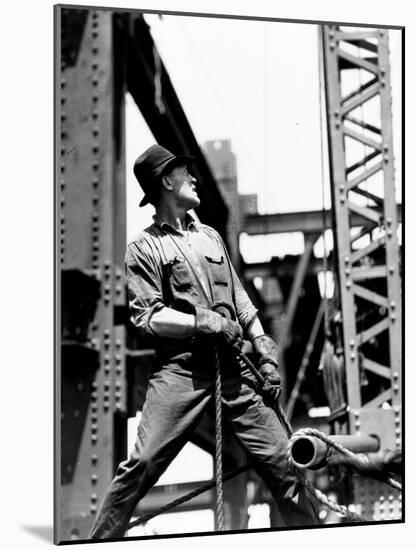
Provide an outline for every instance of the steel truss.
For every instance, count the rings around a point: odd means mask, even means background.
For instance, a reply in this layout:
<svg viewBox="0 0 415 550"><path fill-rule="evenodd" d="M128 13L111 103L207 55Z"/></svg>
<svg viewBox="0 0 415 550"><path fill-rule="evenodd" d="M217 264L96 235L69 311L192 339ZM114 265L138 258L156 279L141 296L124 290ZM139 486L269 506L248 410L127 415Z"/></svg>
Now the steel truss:
<svg viewBox="0 0 415 550"><path fill-rule="evenodd" d="M381 29L354 29L334 26L322 26L333 216L338 280L340 293L348 411L347 416L349 433L377 435L382 449L401 448L401 289L397 207L394 182L394 157L392 136L391 89L387 30ZM359 481L355 486L355 501L361 504L365 513L372 513L374 519L400 518L400 504L394 494L379 493L373 483ZM364 220L358 229L352 230L351 219L357 214Z"/></svg>

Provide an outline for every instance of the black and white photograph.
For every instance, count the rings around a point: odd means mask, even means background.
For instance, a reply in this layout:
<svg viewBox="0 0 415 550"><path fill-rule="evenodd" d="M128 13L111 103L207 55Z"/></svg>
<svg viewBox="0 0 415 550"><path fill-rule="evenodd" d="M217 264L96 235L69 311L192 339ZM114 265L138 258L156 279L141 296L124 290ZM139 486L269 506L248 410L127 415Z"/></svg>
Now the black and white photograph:
<svg viewBox="0 0 415 550"><path fill-rule="evenodd" d="M372 20L331 20L266 17L153 9L60 4L54 6L55 388L54 544L214 536L212 544L230 534L270 533L276 546L282 531L323 531L334 526L340 539L346 527L374 529L378 538L387 525L405 522L404 459L402 284L404 279L403 104L404 28L374 15Z"/></svg>

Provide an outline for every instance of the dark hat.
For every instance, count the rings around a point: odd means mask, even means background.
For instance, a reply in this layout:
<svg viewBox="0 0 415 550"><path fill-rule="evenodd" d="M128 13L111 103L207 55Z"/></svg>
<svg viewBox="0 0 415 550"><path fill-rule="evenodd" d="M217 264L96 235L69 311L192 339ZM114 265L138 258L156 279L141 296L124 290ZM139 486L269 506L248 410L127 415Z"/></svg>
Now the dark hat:
<svg viewBox="0 0 415 550"><path fill-rule="evenodd" d="M139 206L143 206L149 203L155 190L159 188L161 184L161 175L179 165L187 165L192 163L195 158L185 155L175 155L160 145L153 145L137 158L134 164L134 173L145 194Z"/></svg>

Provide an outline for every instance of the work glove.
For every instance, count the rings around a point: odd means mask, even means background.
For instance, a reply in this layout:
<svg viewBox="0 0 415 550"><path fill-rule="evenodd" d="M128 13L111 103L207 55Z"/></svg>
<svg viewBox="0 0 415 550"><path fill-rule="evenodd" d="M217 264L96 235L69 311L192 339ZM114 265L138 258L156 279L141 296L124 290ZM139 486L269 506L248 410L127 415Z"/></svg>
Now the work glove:
<svg viewBox="0 0 415 550"><path fill-rule="evenodd" d="M258 368L259 372L264 378L264 384L262 388L264 395L274 402L277 400L281 391L281 378L278 371L278 351L276 341L270 336L264 334L253 339L252 343L255 351L259 356L259 361Z"/></svg>
<svg viewBox="0 0 415 550"><path fill-rule="evenodd" d="M195 334L216 340L219 343L223 343L232 346L238 347L242 340L242 327L236 322L228 319L220 314L205 308L195 306L195 311L196 323Z"/></svg>

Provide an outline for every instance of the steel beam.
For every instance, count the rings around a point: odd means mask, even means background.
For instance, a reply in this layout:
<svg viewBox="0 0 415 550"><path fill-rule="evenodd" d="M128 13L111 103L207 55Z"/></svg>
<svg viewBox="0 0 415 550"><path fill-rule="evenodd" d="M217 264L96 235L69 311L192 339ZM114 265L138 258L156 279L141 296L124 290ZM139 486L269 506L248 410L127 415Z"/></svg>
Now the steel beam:
<svg viewBox="0 0 415 550"><path fill-rule="evenodd" d="M260 235L264 234L297 232L310 233L320 233L325 229L333 229L332 216L326 213L326 220L323 224L323 214L321 210L315 211L295 212L275 214L251 214L243 217L241 231L251 235ZM367 224L367 219L358 213L351 212L350 227L359 227ZM397 222L401 223L401 205L397 205ZM380 214L383 212L379 209L373 207L373 212ZM373 174L368 169L368 177Z"/></svg>
<svg viewBox="0 0 415 550"><path fill-rule="evenodd" d="M85 538L98 508L98 504L113 476L119 457L124 455L126 423L125 326L115 324L114 310L125 305L125 284L123 272L125 241L125 211L124 68L122 63L114 64L114 58L123 59L124 40L114 28L114 17L110 11L66 8L57 6L55 10L57 38L61 45L56 73L59 88L57 92L57 184L59 191L60 246L57 254L61 268L61 283L65 281L66 294L71 298L62 304L62 319L61 378L62 394L61 411L63 419L61 430L61 484L57 497L58 514L56 542ZM85 306L94 284L97 288L98 301ZM82 325L82 330L71 329Z"/></svg>
<svg viewBox="0 0 415 550"><path fill-rule="evenodd" d="M363 31L361 37L335 25L322 26L325 75L327 118L336 259L340 293L349 422L350 434L378 433L381 448L399 449L401 445L401 289L397 228L401 217L396 200L394 177L394 163L389 62L388 55L388 32L384 29ZM370 513L375 517L374 508L380 501L368 498L356 484L356 495L365 502L363 512L367 511L370 501ZM363 250L354 250L351 245L365 234L370 235L371 244ZM359 216L365 221L360 235L352 237L353 216ZM365 87L351 82L346 74L352 71L359 76L359 82L368 78L371 85ZM370 373L371 392L361 384L361 371ZM369 102L377 101L380 107L380 116L374 115L370 108L365 109ZM367 317L364 323L358 321L368 309L368 303L376 313ZM351 130L349 121L352 117L358 120L359 131ZM373 267L370 255L375 252L377 265ZM368 49L377 55L369 59L365 58ZM393 415L386 415L385 407L392 407ZM371 182L377 183L369 190ZM350 93L350 85L356 86Z"/></svg>

